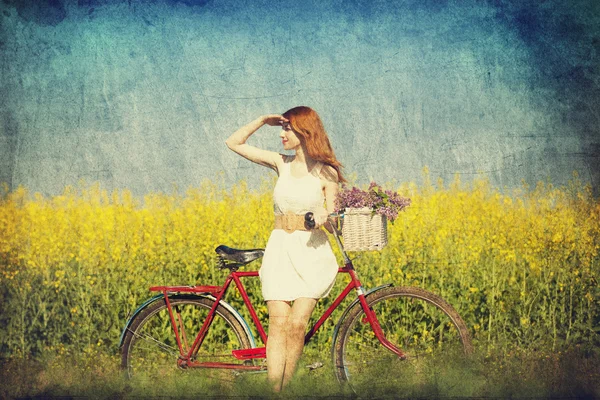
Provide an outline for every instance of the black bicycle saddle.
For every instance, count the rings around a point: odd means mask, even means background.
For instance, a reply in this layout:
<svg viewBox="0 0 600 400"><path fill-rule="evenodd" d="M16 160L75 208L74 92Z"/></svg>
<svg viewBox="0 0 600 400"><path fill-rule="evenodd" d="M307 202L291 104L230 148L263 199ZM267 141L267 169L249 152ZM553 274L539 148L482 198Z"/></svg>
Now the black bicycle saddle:
<svg viewBox="0 0 600 400"><path fill-rule="evenodd" d="M223 245L219 245L215 250L218 255L223 259L241 264L247 264L263 256L264 252L264 249L254 249L244 250L231 248L227 246Z"/></svg>

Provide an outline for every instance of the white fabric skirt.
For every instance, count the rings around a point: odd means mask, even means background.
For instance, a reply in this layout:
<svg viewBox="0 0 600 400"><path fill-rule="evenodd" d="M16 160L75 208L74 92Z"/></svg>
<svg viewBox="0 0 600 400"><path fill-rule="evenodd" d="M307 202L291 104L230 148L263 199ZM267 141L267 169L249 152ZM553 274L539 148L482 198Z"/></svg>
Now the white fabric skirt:
<svg viewBox="0 0 600 400"><path fill-rule="evenodd" d="M273 230L267 243L261 267L259 273L262 285L262 293L265 301L272 300L292 301L301 297L318 299L327 296L334 284L338 269L337 261L329 243L325 232L321 230L307 231L295 231L289 234L280 229Z"/></svg>

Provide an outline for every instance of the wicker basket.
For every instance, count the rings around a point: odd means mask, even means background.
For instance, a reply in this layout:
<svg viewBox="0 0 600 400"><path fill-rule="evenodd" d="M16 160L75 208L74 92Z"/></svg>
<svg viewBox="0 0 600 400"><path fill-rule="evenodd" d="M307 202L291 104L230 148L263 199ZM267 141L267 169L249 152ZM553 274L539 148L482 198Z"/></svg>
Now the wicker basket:
<svg viewBox="0 0 600 400"><path fill-rule="evenodd" d="M344 240L344 250L350 251L382 250L387 244L387 221L386 217L378 214L374 214L370 208L347 208L344 213L342 228L342 233Z"/></svg>

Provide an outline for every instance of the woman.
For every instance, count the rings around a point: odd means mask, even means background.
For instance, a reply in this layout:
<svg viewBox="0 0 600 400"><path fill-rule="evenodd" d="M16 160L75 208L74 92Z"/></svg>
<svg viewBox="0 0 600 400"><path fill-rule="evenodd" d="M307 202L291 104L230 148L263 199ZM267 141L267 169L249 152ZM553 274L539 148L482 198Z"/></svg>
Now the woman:
<svg viewBox="0 0 600 400"><path fill-rule="evenodd" d="M334 284L338 266L324 231L319 228L326 223L328 214L334 212L334 202L338 192L338 183L345 181L341 173L341 164L336 158L318 114L309 107L300 106L290 109L282 115L268 115L260 117L236 131L225 141L229 148L249 160L276 170L279 176L274 191L275 228L272 232L266 247L260 274L263 296L266 301L269 318L269 330L267 348L267 374L275 392L279 392L291 380L304 346L304 337L308 322L318 299L326 296ZM281 137L284 150L295 151L294 155L290 156L257 148L247 144L246 140L264 124L272 126L282 125ZM309 230L304 223L304 215L308 212L314 212L315 229Z"/></svg>

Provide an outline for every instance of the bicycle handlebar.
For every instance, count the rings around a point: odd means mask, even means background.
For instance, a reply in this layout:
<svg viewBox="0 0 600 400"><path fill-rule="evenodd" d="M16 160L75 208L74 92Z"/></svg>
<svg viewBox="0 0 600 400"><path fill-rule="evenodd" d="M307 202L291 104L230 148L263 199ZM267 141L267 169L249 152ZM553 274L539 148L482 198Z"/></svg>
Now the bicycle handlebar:
<svg viewBox="0 0 600 400"><path fill-rule="evenodd" d="M314 218L314 214L311 212L307 212L304 217L306 225L309 229L314 229L316 224Z"/></svg>

